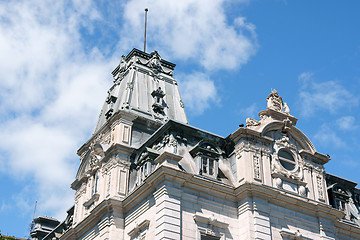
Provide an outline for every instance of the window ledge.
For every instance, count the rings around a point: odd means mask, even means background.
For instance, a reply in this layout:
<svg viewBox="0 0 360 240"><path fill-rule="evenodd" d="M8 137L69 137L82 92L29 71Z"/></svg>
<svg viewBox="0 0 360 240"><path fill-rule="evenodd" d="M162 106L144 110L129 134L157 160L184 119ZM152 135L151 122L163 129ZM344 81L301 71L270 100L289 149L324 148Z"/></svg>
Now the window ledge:
<svg viewBox="0 0 360 240"><path fill-rule="evenodd" d="M205 216L197 214L196 213L193 217L196 222L203 223L211 226L215 226L220 228L225 229L227 228L229 224L218 220L212 216L210 217Z"/></svg>
<svg viewBox="0 0 360 240"><path fill-rule="evenodd" d="M84 202L84 203L83 205L88 208L90 206L96 201L99 199L99 194L97 193L93 195L92 196L88 201Z"/></svg>

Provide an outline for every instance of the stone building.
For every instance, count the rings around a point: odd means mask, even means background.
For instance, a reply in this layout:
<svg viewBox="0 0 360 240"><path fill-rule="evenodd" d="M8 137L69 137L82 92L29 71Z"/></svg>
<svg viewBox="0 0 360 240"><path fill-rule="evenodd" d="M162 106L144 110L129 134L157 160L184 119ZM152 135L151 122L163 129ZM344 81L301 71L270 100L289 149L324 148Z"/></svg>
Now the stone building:
<svg viewBox="0 0 360 240"><path fill-rule="evenodd" d="M120 63L113 72L114 84L109 90L92 137L78 150L80 165L75 180L70 187L75 190L74 207L68 211L68 218L41 239L93 239L100 240L127 239L195 239L199 240L252 239L360 239L359 190L354 182L326 173L323 166L330 160L329 156L317 152L311 141L295 126L298 119L291 115L289 108L274 89L267 98L267 108L259 113L259 120L247 118L245 126L238 129L225 138L188 125L177 82L173 77L175 65L162 59L156 51L149 54L134 48L127 56L123 56Z"/></svg>

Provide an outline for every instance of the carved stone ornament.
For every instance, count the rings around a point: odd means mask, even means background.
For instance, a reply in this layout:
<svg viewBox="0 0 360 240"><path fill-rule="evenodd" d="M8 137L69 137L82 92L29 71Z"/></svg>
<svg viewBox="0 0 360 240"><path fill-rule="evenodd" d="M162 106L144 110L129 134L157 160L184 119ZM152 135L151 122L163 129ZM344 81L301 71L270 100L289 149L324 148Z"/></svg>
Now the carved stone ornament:
<svg viewBox="0 0 360 240"><path fill-rule="evenodd" d="M133 62L127 62L126 60L126 56L124 55L122 55L122 57L118 66L113 72L114 83L115 82L116 82L124 77L126 71L131 64Z"/></svg>
<svg viewBox="0 0 360 240"><path fill-rule="evenodd" d="M316 179L318 192L319 199L323 200L324 198L323 182L321 177L319 176L318 175Z"/></svg>
<svg viewBox="0 0 360 240"><path fill-rule="evenodd" d="M290 109L287 104L288 103L284 102L284 111L286 114L290 114Z"/></svg>
<svg viewBox="0 0 360 240"><path fill-rule="evenodd" d="M94 155L91 154L90 156L89 165L91 170L95 170L95 169L99 164L99 160L98 156Z"/></svg>
<svg viewBox="0 0 360 240"><path fill-rule="evenodd" d="M253 158L254 175L254 178L258 180L261 180L261 171L260 160L259 156L254 155Z"/></svg>
<svg viewBox="0 0 360 240"><path fill-rule="evenodd" d="M110 160L109 160L102 165L101 171L103 175L104 176L109 173L114 168L118 166L121 166L125 168L129 168L131 163L123 160L121 160L117 157L111 157Z"/></svg>
<svg viewBox="0 0 360 240"><path fill-rule="evenodd" d="M300 186L298 190L299 195L303 197L306 197L307 193L307 188L306 190L305 186Z"/></svg>
<svg viewBox="0 0 360 240"><path fill-rule="evenodd" d="M103 144L110 144L111 140L111 138L110 133L106 133L102 132L103 133L98 134L91 143L89 149L93 149L94 147L94 145L98 144L102 145Z"/></svg>
<svg viewBox="0 0 360 240"><path fill-rule="evenodd" d="M127 66L126 57L125 55L122 55L122 58L119 65L119 71L120 73L125 71Z"/></svg>
<svg viewBox="0 0 360 240"><path fill-rule="evenodd" d="M246 121L246 127L248 127L259 126L260 124L260 122L255 120L251 118L247 118Z"/></svg>
<svg viewBox="0 0 360 240"><path fill-rule="evenodd" d="M117 97L113 96L110 91L108 91L108 95L106 99L106 101L110 107L111 108L116 101L117 99Z"/></svg>
<svg viewBox="0 0 360 240"><path fill-rule="evenodd" d="M160 86L159 88L155 90L151 93L152 97L157 97L162 98L166 95L165 94L161 88Z"/></svg>
<svg viewBox="0 0 360 240"><path fill-rule="evenodd" d="M276 90L275 89L268 95L267 100L267 108L270 109L277 111L282 111L283 107L283 101L281 96L280 98Z"/></svg>
<svg viewBox="0 0 360 240"><path fill-rule="evenodd" d="M152 58L148 61L147 66L159 72L162 72L163 70L163 69L161 65L161 58L157 51L154 51L150 54L152 54Z"/></svg>
<svg viewBox="0 0 360 240"><path fill-rule="evenodd" d="M156 103L153 103L152 107L154 112L157 113L162 114L160 113L164 113L164 106L162 104L158 103L154 102Z"/></svg>
<svg viewBox="0 0 360 240"><path fill-rule="evenodd" d="M229 224L216 218L214 215L210 216L207 216L200 213L196 213L193 217L193 218L196 223L201 236L208 237L212 239L221 239L221 240L225 239L225 232L228 228Z"/></svg>
<svg viewBox="0 0 360 240"><path fill-rule="evenodd" d="M290 109L287 104L288 103L283 102L282 97L278 95L277 91L275 89L268 95L267 100L267 109L270 109L290 115Z"/></svg>
<svg viewBox="0 0 360 240"><path fill-rule="evenodd" d="M319 164L307 162L305 162L304 165L304 169L311 171L313 171L319 174L323 174L324 172L324 166Z"/></svg>
<svg viewBox="0 0 360 240"><path fill-rule="evenodd" d="M97 144L100 144L100 147L103 144L110 144L110 134L99 133L91 142L88 148L81 152L80 155L80 160L82 161L94 150L94 146Z"/></svg>
<svg viewBox="0 0 360 240"><path fill-rule="evenodd" d="M136 161L137 168L140 168L145 162L152 161L158 157L160 155L158 151L151 148L146 147L139 155L138 159Z"/></svg>
<svg viewBox="0 0 360 240"><path fill-rule="evenodd" d="M285 132L287 132L292 126L292 121L288 118L287 118L283 120L283 127L282 131Z"/></svg>
<svg viewBox="0 0 360 240"><path fill-rule="evenodd" d="M288 136L287 135L283 135L281 139L280 140L276 140L277 144L282 145L287 148L291 147L290 146L290 140Z"/></svg>
<svg viewBox="0 0 360 240"><path fill-rule="evenodd" d="M172 76L173 72L172 70L168 71L165 70L161 64L162 59L161 58L157 51L153 51L150 55L151 55L151 58L147 61L146 62L142 62L140 58L137 59L137 62L148 67L156 74L161 72L169 75Z"/></svg>
<svg viewBox="0 0 360 240"><path fill-rule="evenodd" d="M286 178L298 181L302 181L303 179L303 161L299 155L298 156L296 148L294 145L290 144L289 138L285 133L280 140L275 140L275 142L273 147L274 151L272 155L272 159L271 165L272 175L274 176L278 175L286 177ZM290 153L294 159L294 167L292 170L288 170L284 168L280 162L279 158L278 153L280 149L283 149Z"/></svg>
<svg viewBox="0 0 360 240"><path fill-rule="evenodd" d="M166 134L163 138L152 146L152 150L153 149L157 151L159 151L168 143L169 139L169 134Z"/></svg>
<svg viewBox="0 0 360 240"><path fill-rule="evenodd" d="M183 134L174 131L170 131L172 132L165 134L162 139L158 141L153 145L152 144L152 149L159 151L164 148L170 152L172 153L176 153L178 144L181 142L186 143L187 141L187 139L186 138L181 135Z"/></svg>
<svg viewBox="0 0 360 240"><path fill-rule="evenodd" d="M283 185L283 182L281 178L275 178L274 181L276 187L280 189L282 189Z"/></svg>
<svg viewBox="0 0 360 240"><path fill-rule="evenodd" d="M211 157L215 159L217 159L220 157L221 153L215 147L204 141L201 141L195 145L190 151L190 153L193 157L200 156L202 155Z"/></svg>
<svg viewBox="0 0 360 240"><path fill-rule="evenodd" d="M89 160L89 165L90 171L93 171L99 168L100 162L101 160L105 155L101 146L98 142L97 144L91 144L90 148L89 146L90 151Z"/></svg>

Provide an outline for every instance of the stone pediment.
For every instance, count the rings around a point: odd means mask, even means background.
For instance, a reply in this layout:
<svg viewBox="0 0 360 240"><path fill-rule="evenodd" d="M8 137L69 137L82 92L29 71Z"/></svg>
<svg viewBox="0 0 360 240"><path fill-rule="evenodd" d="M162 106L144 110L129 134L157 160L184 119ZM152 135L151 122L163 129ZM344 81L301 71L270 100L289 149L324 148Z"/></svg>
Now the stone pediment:
<svg viewBox="0 0 360 240"><path fill-rule="evenodd" d="M87 145L83 145L80 149L78 153L80 155L80 159L81 163L76 176L76 179L79 180L84 177L85 177L100 168L101 162L104 159L106 151L110 148L111 144L110 139L110 134L97 134Z"/></svg>
<svg viewBox="0 0 360 240"><path fill-rule="evenodd" d="M275 141L279 141L284 138L288 138L288 143L289 147L291 145L295 147L298 151L303 150L305 150L312 153L316 153L316 150L314 146L310 140L304 133L294 126L292 125L287 125L287 123L285 122L275 121L264 125L260 135L268 137L274 140Z"/></svg>
<svg viewBox="0 0 360 240"><path fill-rule="evenodd" d="M250 119L252 118L247 118L246 121L245 129L253 130L255 136L258 132L260 136L264 137L268 137L276 141L287 138L288 140L287 147L291 146L295 148L299 151L301 150L305 150L314 154L316 150L312 143L309 139L305 134L295 127L298 119L290 114L290 110L288 106L278 94L276 90L273 90L267 98L267 109L259 112L260 120Z"/></svg>

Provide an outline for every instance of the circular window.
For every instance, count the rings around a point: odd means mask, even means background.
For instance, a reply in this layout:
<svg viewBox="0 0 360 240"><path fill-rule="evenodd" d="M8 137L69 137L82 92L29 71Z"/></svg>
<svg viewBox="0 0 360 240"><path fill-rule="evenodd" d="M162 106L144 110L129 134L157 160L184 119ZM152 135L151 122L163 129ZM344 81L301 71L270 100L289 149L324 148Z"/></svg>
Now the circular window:
<svg viewBox="0 0 360 240"><path fill-rule="evenodd" d="M289 170L293 170L295 167L295 161L292 155L287 151L283 149L280 149L278 153L279 160L281 164L285 169Z"/></svg>

